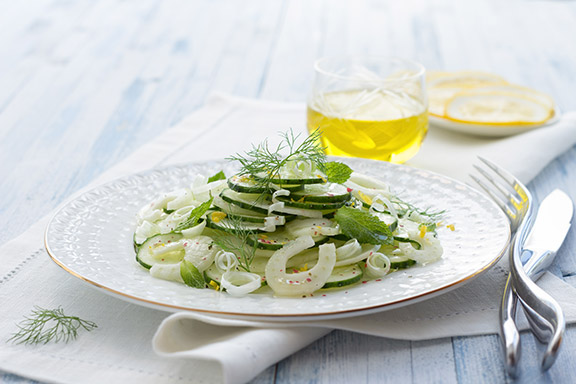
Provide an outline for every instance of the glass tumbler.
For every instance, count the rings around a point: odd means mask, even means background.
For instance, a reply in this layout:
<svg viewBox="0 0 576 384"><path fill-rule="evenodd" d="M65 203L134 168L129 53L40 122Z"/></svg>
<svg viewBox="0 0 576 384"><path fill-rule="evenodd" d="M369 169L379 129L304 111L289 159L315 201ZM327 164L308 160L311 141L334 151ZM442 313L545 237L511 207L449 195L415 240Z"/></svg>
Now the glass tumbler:
<svg viewBox="0 0 576 384"><path fill-rule="evenodd" d="M427 98L425 86L425 69L420 63L400 58L344 56L322 58L315 62L315 75L307 107L307 126L310 133L320 129L322 143L328 155L369 158L403 164L417 153L426 135L428 129Z"/></svg>

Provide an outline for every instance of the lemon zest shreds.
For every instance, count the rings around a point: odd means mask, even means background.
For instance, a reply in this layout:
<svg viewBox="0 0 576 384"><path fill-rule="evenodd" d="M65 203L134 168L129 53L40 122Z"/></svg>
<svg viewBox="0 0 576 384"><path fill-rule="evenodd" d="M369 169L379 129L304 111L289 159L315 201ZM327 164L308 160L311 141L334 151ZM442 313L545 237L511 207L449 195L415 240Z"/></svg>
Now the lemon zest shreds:
<svg viewBox="0 0 576 384"><path fill-rule="evenodd" d="M209 284L214 290L218 291L220 288L219 284L213 280L211 280Z"/></svg>
<svg viewBox="0 0 576 384"><path fill-rule="evenodd" d="M362 192L360 191L358 191L358 193L362 200L366 203L370 205L373 203L371 202L373 202L371 198Z"/></svg>
<svg viewBox="0 0 576 384"><path fill-rule="evenodd" d="M213 212L211 215L211 220L215 223L217 223L226 218L227 214L223 212L219 212Z"/></svg>
<svg viewBox="0 0 576 384"><path fill-rule="evenodd" d="M419 236L420 238L424 238L427 232L427 226L423 224L422 223L419 227L420 233L419 231Z"/></svg>

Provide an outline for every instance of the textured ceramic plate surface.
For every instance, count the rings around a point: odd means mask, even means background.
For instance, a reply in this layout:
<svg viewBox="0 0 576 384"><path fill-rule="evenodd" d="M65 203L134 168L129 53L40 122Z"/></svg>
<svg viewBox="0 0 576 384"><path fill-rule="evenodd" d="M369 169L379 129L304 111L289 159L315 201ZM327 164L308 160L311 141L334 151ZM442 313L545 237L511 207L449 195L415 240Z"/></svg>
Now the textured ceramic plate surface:
<svg viewBox="0 0 576 384"><path fill-rule="evenodd" d="M389 163L358 159L340 159L359 172L375 176L390 183L394 191L402 198L420 207L447 211L443 224L454 224L455 232L443 226L438 231L444 250L443 258L438 262L392 273L379 281L367 281L344 289L319 292L312 297L300 298L277 298L270 293L252 294L239 299L210 289L193 289L182 284L155 279L135 261L132 237L138 210L161 193L187 186L197 174L211 175L222 169L230 176L234 171L226 162L217 162L174 166L129 176L91 190L65 204L53 217L46 231L46 247L53 260L71 274L109 294L138 304L169 311L187 310L238 318L282 321L303 319L341 317L376 312L423 300L457 287L471 280L494 265L504 252L510 236L508 221L499 208L477 191L461 183L434 173Z"/></svg>
<svg viewBox="0 0 576 384"><path fill-rule="evenodd" d="M548 126L557 122L561 116L559 109L556 109L554 115L544 123L540 124L520 125L489 125L475 124L459 122L430 115L429 118L429 123L434 126L449 130L478 136L495 137L501 137L510 136L543 127Z"/></svg>

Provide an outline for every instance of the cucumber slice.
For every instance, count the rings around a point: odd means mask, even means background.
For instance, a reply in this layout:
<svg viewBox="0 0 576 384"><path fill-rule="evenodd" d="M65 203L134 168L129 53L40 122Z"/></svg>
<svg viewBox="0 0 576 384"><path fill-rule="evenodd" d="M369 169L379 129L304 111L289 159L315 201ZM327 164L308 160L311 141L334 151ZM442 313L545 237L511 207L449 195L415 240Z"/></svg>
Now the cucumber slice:
<svg viewBox="0 0 576 384"><path fill-rule="evenodd" d="M226 202L247 210L266 215L269 207L272 202L265 196L261 195L240 193L228 189L221 192L220 198Z"/></svg>
<svg viewBox="0 0 576 384"><path fill-rule="evenodd" d="M340 230L336 223L331 220L326 218L313 219L298 218L285 225L286 232L295 237L310 235L311 236L317 236L321 235L326 236L334 236L339 234Z"/></svg>
<svg viewBox="0 0 576 384"><path fill-rule="evenodd" d="M233 176L227 180L229 188L237 192L246 193L260 194L265 193L270 193L271 189L266 187L265 185L258 184L252 177L248 176ZM281 189L285 189L291 191L297 191L301 190L305 187L299 183L295 185L276 185Z"/></svg>
<svg viewBox="0 0 576 384"><path fill-rule="evenodd" d="M285 205L290 207L306 209L312 210L327 211L334 211L340 208L345 205L345 201L339 202L326 203L314 202L307 202L298 200L294 200L294 198L289 196L278 196L275 198L279 201L284 202Z"/></svg>
<svg viewBox="0 0 576 384"><path fill-rule="evenodd" d="M260 249L269 250L276 250L281 249L284 245L293 240L295 240L295 237L289 234L284 228L281 228L271 233L259 233L253 238L248 238L248 243L253 246L256 242L256 246ZM326 236L319 235L321 236L312 236L315 241L315 247L327 241L330 239Z"/></svg>
<svg viewBox="0 0 576 384"><path fill-rule="evenodd" d="M272 180L274 184L281 185L291 185L314 184L321 184L326 183L326 179L320 175L319 175L308 178L285 178L283 177L275 178ZM259 175L254 175L255 180L266 180L266 177L261 174Z"/></svg>
<svg viewBox="0 0 576 384"><path fill-rule="evenodd" d="M358 282L362 279L363 275L363 271L361 267L357 264L356 264L339 267L335 267L332 273L322 288L336 288L345 286L353 284Z"/></svg>
<svg viewBox="0 0 576 384"><path fill-rule="evenodd" d="M156 255L154 251L168 244L178 241L184 237L181 234L171 233L169 234L160 234L149 238L140 246L136 255L136 259L144 268L149 269L155 264L165 264L176 263L182 260L184 256L184 249L172 251L164 253L160 256Z"/></svg>
<svg viewBox="0 0 576 384"><path fill-rule="evenodd" d="M219 210L225 213L230 215L243 216L249 216L265 218L267 215L263 213L259 213L252 210L245 209L224 200L219 196L215 196L213 202L213 204L216 210Z"/></svg>
<svg viewBox="0 0 576 384"><path fill-rule="evenodd" d="M209 218L208 217L207 224L210 228L219 230L224 231L228 233L235 234L241 234L242 231L249 231L254 233L263 232L263 225L258 223L250 222L242 222L238 225L228 218L224 218L216 221Z"/></svg>
<svg viewBox="0 0 576 384"><path fill-rule="evenodd" d="M221 218L225 218L225 217L252 223L264 224L267 216L262 215L246 210L248 213L239 214L231 213L225 211L218 208L207 212L207 217L213 221L218 221L214 219L219 215L224 216Z"/></svg>
<svg viewBox="0 0 576 384"><path fill-rule="evenodd" d="M394 236L394 240L398 242L409 243L417 250L419 250L421 249L421 245L420 243L416 241L406 237Z"/></svg>
<svg viewBox="0 0 576 384"><path fill-rule="evenodd" d="M301 191L291 192L290 198L295 201L319 203L337 203L346 202L351 199L351 194L348 189L348 188L342 185L333 183L327 183L325 184L318 184L304 185L304 189Z"/></svg>
<svg viewBox="0 0 576 384"><path fill-rule="evenodd" d="M412 259L407 258L393 257L395 258L390 258L391 262L391 264L390 269L393 270L406 269L411 267L416 264L416 261Z"/></svg>

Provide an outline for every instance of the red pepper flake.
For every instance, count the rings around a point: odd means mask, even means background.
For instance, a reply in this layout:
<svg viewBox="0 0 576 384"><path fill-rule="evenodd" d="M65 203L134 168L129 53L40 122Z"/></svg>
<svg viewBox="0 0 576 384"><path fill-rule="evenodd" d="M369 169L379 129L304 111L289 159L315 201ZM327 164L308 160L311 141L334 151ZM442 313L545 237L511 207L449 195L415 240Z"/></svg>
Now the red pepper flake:
<svg viewBox="0 0 576 384"><path fill-rule="evenodd" d="M326 294L321 295L324 297L326 297Z"/></svg>
<svg viewBox="0 0 576 384"><path fill-rule="evenodd" d="M377 279L374 281L382 281L382 279Z"/></svg>
<svg viewBox="0 0 576 384"><path fill-rule="evenodd" d="M362 284L366 284L368 282L366 281L362 281Z"/></svg>
<svg viewBox="0 0 576 384"><path fill-rule="evenodd" d="M309 278L306 279L307 282L311 282L312 280Z"/></svg>
<svg viewBox="0 0 576 384"><path fill-rule="evenodd" d="M353 189L348 187L347 189L347 193L348 191L349 193L353 191Z"/></svg>

